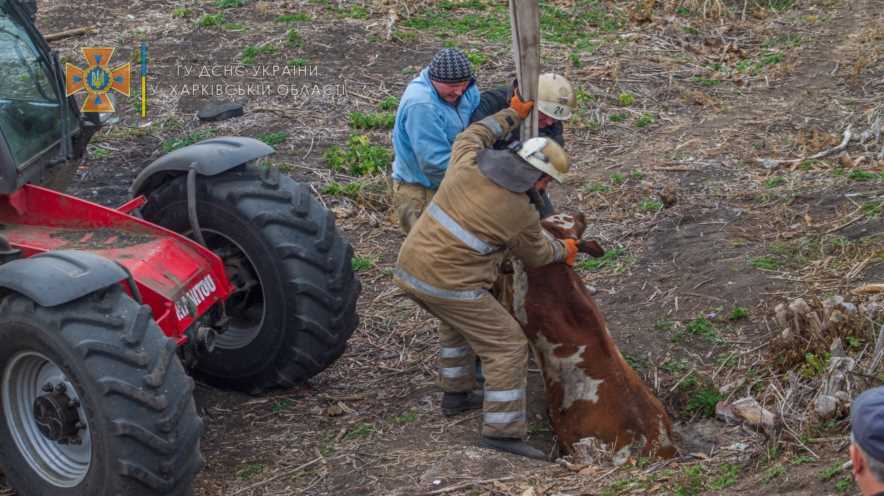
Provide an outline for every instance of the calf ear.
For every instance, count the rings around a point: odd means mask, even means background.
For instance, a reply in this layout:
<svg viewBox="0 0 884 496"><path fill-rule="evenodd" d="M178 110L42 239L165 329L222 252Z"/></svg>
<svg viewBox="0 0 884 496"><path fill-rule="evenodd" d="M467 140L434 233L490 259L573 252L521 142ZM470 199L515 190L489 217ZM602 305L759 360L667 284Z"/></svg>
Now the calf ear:
<svg viewBox="0 0 884 496"><path fill-rule="evenodd" d="M580 239L583 235L586 229L586 218L584 213L579 212L574 215L575 226L574 228L576 236L576 239Z"/></svg>

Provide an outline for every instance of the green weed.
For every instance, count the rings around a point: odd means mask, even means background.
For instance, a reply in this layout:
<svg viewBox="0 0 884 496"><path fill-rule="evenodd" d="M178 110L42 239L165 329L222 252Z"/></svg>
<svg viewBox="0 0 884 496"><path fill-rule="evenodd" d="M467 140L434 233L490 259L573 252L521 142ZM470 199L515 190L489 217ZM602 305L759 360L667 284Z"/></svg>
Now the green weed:
<svg viewBox="0 0 884 496"><path fill-rule="evenodd" d="M611 188L607 185L602 183L593 182L584 186L584 191L590 193L603 193L610 192Z"/></svg>
<svg viewBox="0 0 884 496"><path fill-rule="evenodd" d="M197 21L197 25L200 27L207 28L215 26L219 26L225 22L224 16L221 12L217 14L205 14L200 17Z"/></svg>
<svg viewBox="0 0 884 496"><path fill-rule="evenodd" d="M346 197L357 200L363 188L363 184L358 181L354 181L347 183L340 183L336 181L331 181L322 187L321 192L326 195L340 197Z"/></svg>
<svg viewBox="0 0 884 496"><path fill-rule="evenodd" d="M793 465L800 465L814 462L817 460L813 457L808 455L800 455L789 461Z"/></svg>
<svg viewBox="0 0 884 496"><path fill-rule="evenodd" d="M621 271L625 262L624 257L625 251L622 247L617 247L607 251L602 257L583 260L577 263L577 268L581 270L590 271L598 271L606 269L612 269L616 272Z"/></svg>
<svg viewBox="0 0 884 496"><path fill-rule="evenodd" d="M466 54L467 58L470 62L473 65L474 69L480 67L488 61L488 56L478 51L471 51Z"/></svg>
<svg viewBox="0 0 884 496"><path fill-rule="evenodd" d="M785 474L785 467L779 464L771 467L766 471L763 481L764 484L768 484L770 482L774 479L778 478Z"/></svg>
<svg viewBox="0 0 884 496"><path fill-rule="evenodd" d="M417 414L414 410L410 410L394 418L394 422L401 424L414 423L417 419Z"/></svg>
<svg viewBox="0 0 884 496"><path fill-rule="evenodd" d="M705 87L713 87L718 85L722 83L722 80L716 79L706 78L699 76L693 76L692 81Z"/></svg>
<svg viewBox="0 0 884 496"><path fill-rule="evenodd" d="M639 205L639 209L644 212L657 212L663 209L663 203L657 200L642 200Z"/></svg>
<svg viewBox="0 0 884 496"><path fill-rule="evenodd" d="M358 129L392 129L395 124L395 113L391 112L365 113L361 112L351 112L349 115L349 123L351 128Z"/></svg>
<svg viewBox="0 0 884 496"><path fill-rule="evenodd" d="M399 103L399 99L395 96L389 96L380 101L378 105L379 110L384 111L392 111L397 110Z"/></svg>
<svg viewBox="0 0 884 496"><path fill-rule="evenodd" d="M751 258L751 263L752 267L759 269L772 271L777 270L781 267L781 262L774 258L769 256L762 256L758 257Z"/></svg>
<svg viewBox="0 0 884 496"><path fill-rule="evenodd" d="M799 372L801 376L808 379L820 376L828 370L828 365L831 355L829 352L824 352L819 355L808 352L805 355L805 362L802 366Z"/></svg>
<svg viewBox="0 0 884 496"><path fill-rule="evenodd" d="M687 411L692 414L697 413L706 417L713 417L715 414L715 407L718 402L724 399L724 395L721 394L718 389L713 386L709 385L701 388L693 393L688 400L686 407Z"/></svg>
<svg viewBox="0 0 884 496"><path fill-rule="evenodd" d="M739 306L733 308L728 318L733 321L747 318L749 314L747 309Z"/></svg>
<svg viewBox="0 0 884 496"><path fill-rule="evenodd" d="M685 467L682 471L683 478L680 485L675 488L675 496L696 496L702 493L704 489L704 475L701 466L696 465L694 466Z"/></svg>
<svg viewBox="0 0 884 496"><path fill-rule="evenodd" d="M700 336L710 339L717 339L718 335L714 327L710 321L704 317L700 317L690 321L685 326L685 331L693 335Z"/></svg>
<svg viewBox="0 0 884 496"><path fill-rule="evenodd" d="M283 411L289 408L294 405L294 401L287 398L285 398L275 402L271 405L271 411L274 413L278 413Z"/></svg>
<svg viewBox="0 0 884 496"><path fill-rule="evenodd" d="M859 182L863 182L872 181L878 180L880 176L876 173L857 169L854 169L846 176L851 180Z"/></svg>
<svg viewBox="0 0 884 496"><path fill-rule="evenodd" d="M179 7L172 10L172 17L177 18L181 18L190 17L193 13L191 9L183 7Z"/></svg>
<svg viewBox="0 0 884 496"><path fill-rule="evenodd" d="M241 469L237 471L237 477L242 480L249 480L263 472L265 467L263 464L257 463L250 463L244 465Z"/></svg>
<svg viewBox="0 0 884 496"><path fill-rule="evenodd" d="M111 152L107 149L95 146L89 146L89 155L93 158L97 159L101 159L106 158L110 156Z"/></svg>
<svg viewBox="0 0 884 496"><path fill-rule="evenodd" d="M626 179L626 178L623 174L619 173L614 173L609 176L609 178L610 182L615 185L620 185L624 183Z"/></svg>
<svg viewBox="0 0 884 496"><path fill-rule="evenodd" d="M835 487L836 490L841 493L847 493L854 485L853 480L849 477L843 477L836 482Z"/></svg>
<svg viewBox="0 0 884 496"><path fill-rule="evenodd" d="M609 115L609 120L612 122L623 122L628 118L628 114L624 113L615 113L617 114L613 114Z"/></svg>
<svg viewBox="0 0 884 496"><path fill-rule="evenodd" d="M355 272L363 272L374 268L376 262L374 258L370 257L366 257L354 256L351 261L352 270Z"/></svg>
<svg viewBox="0 0 884 496"><path fill-rule="evenodd" d="M246 65L250 65L254 63L256 58L261 55L272 55L277 53L278 49L274 46L270 44L263 44L261 45L250 45L244 48L241 54L241 62Z"/></svg>
<svg viewBox="0 0 884 496"><path fill-rule="evenodd" d="M770 189L778 187L786 182L785 178L781 176L775 176L765 180L763 183L766 188Z"/></svg>
<svg viewBox="0 0 884 496"><path fill-rule="evenodd" d="M643 113L635 122L635 127L639 128L643 128L654 123L655 119L653 115L649 113Z"/></svg>
<svg viewBox="0 0 884 496"><path fill-rule="evenodd" d="M246 5L246 0L216 0L215 7L222 9L238 8Z"/></svg>
<svg viewBox="0 0 884 496"><path fill-rule="evenodd" d="M287 32L286 38L288 46L297 48L303 46L303 41L301 36L299 32L293 29L292 29Z"/></svg>
<svg viewBox="0 0 884 496"><path fill-rule="evenodd" d="M345 434L344 439L349 440L364 438L366 438L376 431L375 427L371 424L367 423L358 423L351 429Z"/></svg>
<svg viewBox="0 0 884 496"><path fill-rule="evenodd" d="M274 147L286 141L288 134L280 131L281 132L270 132L259 134L256 138L267 144Z"/></svg>
<svg viewBox="0 0 884 496"><path fill-rule="evenodd" d="M822 481L827 481L832 479L842 471L842 466L844 462L841 460L839 460L834 462L829 466L823 469L819 474L819 479Z"/></svg>
<svg viewBox="0 0 884 496"><path fill-rule="evenodd" d="M627 92L621 92L618 96L618 101L620 105L625 107L630 106L634 104L636 99L633 95Z"/></svg>
<svg viewBox="0 0 884 496"><path fill-rule="evenodd" d="M371 144L368 137L364 135L353 135L349 138L345 148L334 146L328 149L323 156L330 169L337 171L348 171L349 175L360 176L373 174L385 171L392 159L392 154L388 148Z"/></svg>
<svg viewBox="0 0 884 496"><path fill-rule="evenodd" d="M720 467L721 471L720 475L711 481L708 487L713 490L722 490L735 485L738 481L740 470L738 466L733 464L725 464Z"/></svg>
<svg viewBox="0 0 884 496"><path fill-rule="evenodd" d="M689 367L689 363L685 360L674 359L670 359L661 365L661 369L672 375L677 375L682 374L687 371Z"/></svg>
<svg viewBox="0 0 884 496"><path fill-rule="evenodd" d="M867 202L862 205L862 211L864 215L870 217L875 218L880 216L884 207L884 202Z"/></svg>

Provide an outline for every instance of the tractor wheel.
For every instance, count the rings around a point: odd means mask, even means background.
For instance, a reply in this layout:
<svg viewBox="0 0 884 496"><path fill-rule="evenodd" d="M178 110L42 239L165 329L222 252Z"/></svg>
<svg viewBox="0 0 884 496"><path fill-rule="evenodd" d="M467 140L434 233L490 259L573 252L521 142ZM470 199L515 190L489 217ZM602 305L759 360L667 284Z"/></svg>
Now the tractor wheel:
<svg viewBox="0 0 884 496"><path fill-rule="evenodd" d="M333 215L312 197L308 188L276 170L243 165L218 175L197 178L196 197L198 222L206 245L223 260L227 276L236 289L225 304L231 325L215 339L215 351L197 362L195 374L211 383L256 394L275 387L289 387L308 379L326 368L344 352L347 341L357 325L356 302L362 288L351 267L352 248L336 228ZM185 235L193 236L187 212L186 176L178 176L149 193L142 214L145 219Z"/></svg>
<svg viewBox="0 0 884 496"><path fill-rule="evenodd" d="M19 494L31 496L100 495L191 495L192 480L203 464L198 445L202 427L192 396L193 384L176 357L176 344L164 336L153 320L149 307L138 305L117 284L72 302L47 309L18 294L10 294L0 304L0 400L0 469Z"/></svg>

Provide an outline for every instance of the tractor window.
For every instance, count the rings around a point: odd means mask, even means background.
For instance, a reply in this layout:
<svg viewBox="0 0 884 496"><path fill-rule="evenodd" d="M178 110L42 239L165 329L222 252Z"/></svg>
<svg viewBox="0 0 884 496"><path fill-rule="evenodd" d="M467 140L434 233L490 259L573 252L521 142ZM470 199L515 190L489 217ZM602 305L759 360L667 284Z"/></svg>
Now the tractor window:
<svg viewBox="0 0 884 496"><path fill-rule="evenodd" d="M29 159L51 146L61 138L59 98L55 93L48 67L26 31L12 14L6 1L0 1L0 127L18 166L22 165Z"/></svg>

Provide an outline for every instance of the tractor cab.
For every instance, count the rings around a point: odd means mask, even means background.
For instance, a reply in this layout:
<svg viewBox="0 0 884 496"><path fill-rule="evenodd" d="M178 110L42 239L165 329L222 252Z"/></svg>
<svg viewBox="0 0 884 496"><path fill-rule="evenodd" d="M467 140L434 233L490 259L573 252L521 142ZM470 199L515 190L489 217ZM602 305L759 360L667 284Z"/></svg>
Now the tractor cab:
<svg viewBox="0 0 884 496"><path fill-rule="evenodd" d="M83 155L89 139L98 130L99 116L94 114L87 115L82 121L74 99L65 97L64 78L58 61L18 2L7 0L0 0L0 130L4 138L0 141L0 193L9 194L28 182L44 183L50 181L76 165Z"/></svg>

